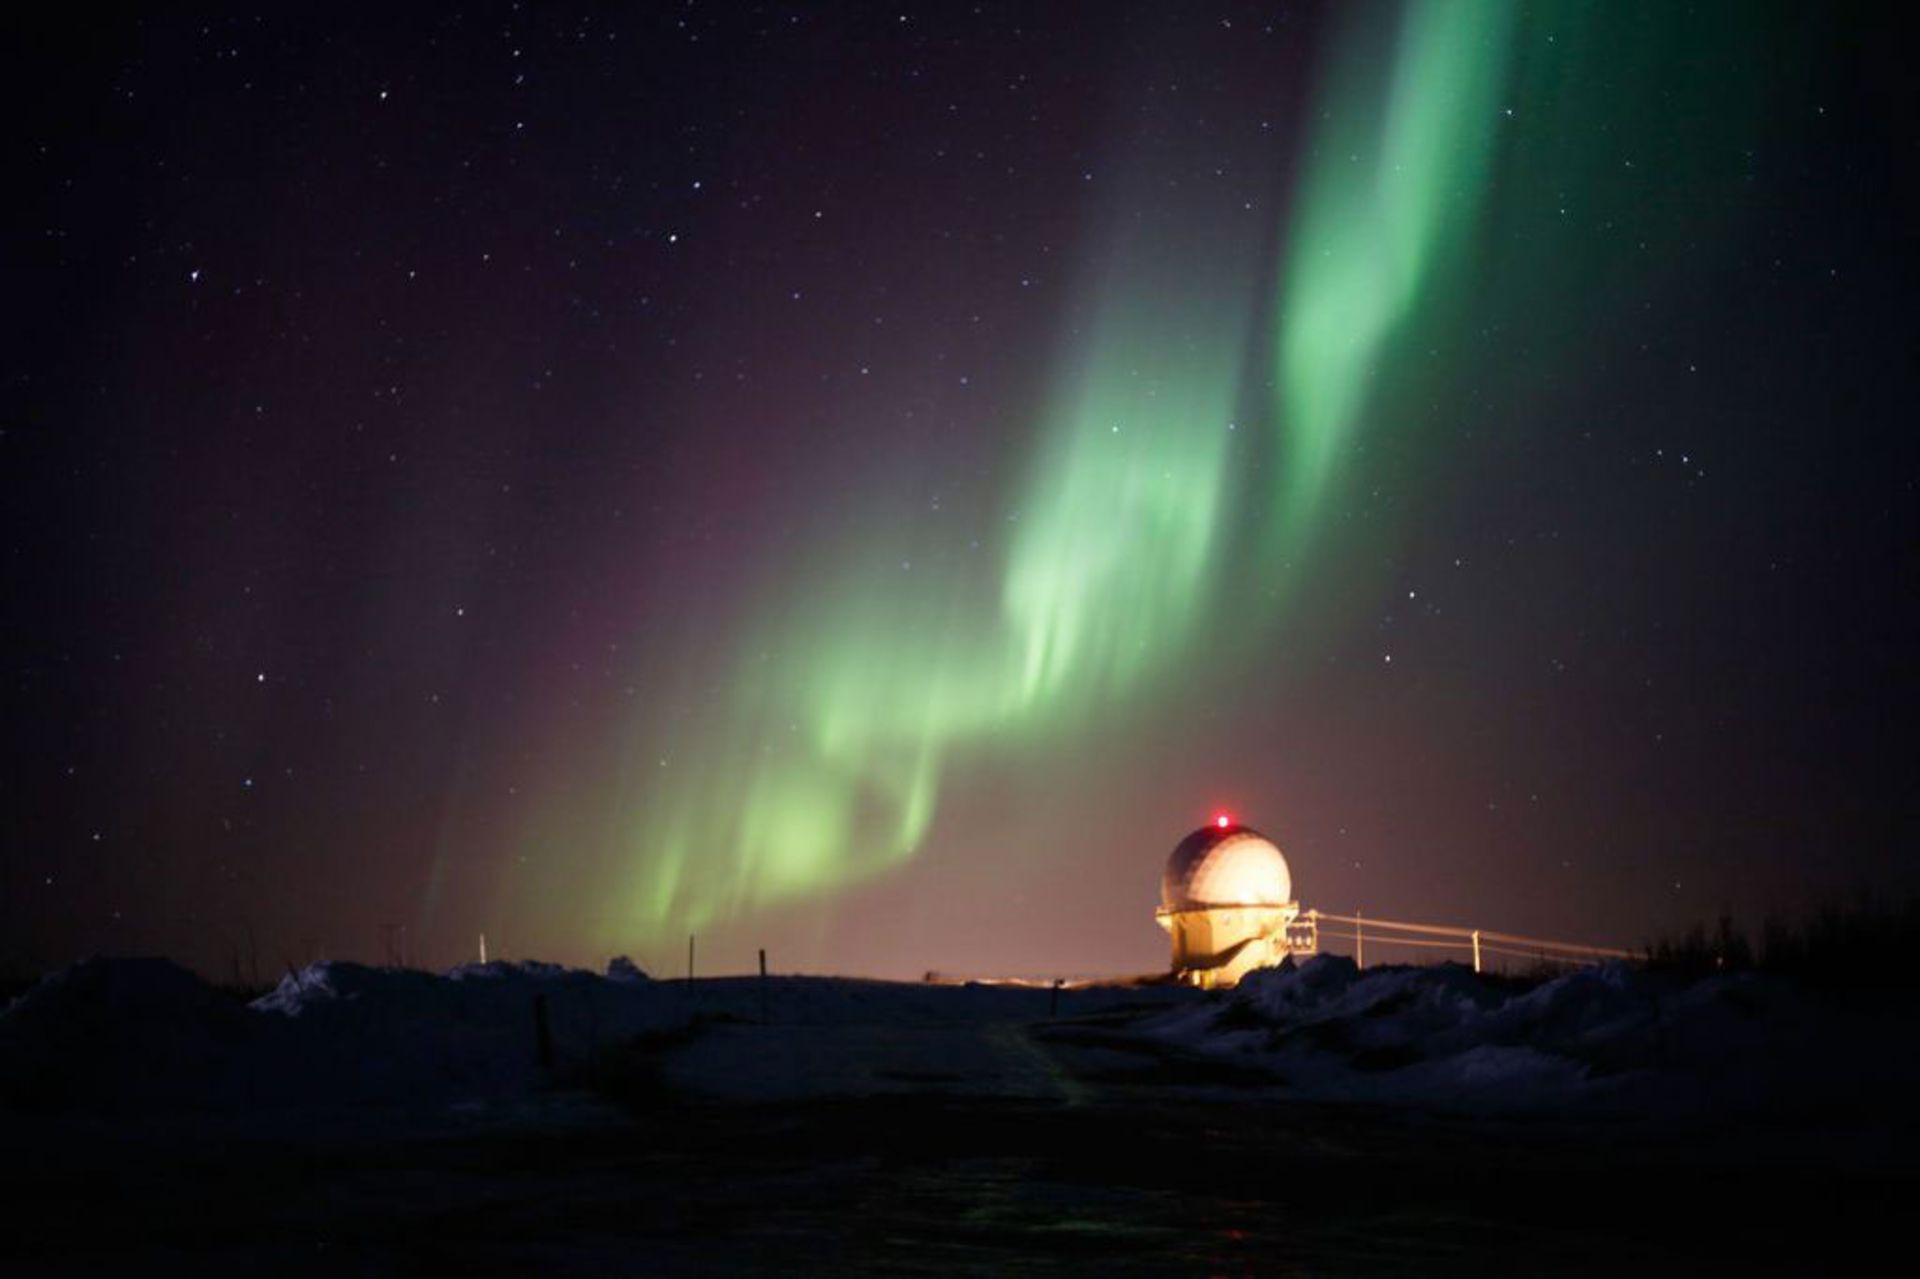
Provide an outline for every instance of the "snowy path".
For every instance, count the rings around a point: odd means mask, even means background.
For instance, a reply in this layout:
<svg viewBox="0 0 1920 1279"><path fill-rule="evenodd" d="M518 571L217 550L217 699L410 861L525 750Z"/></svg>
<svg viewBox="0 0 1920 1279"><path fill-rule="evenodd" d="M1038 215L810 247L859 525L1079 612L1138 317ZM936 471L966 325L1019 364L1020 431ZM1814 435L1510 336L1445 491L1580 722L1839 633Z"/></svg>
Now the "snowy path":
<svg viewBox="0 0 1920 1279"><path fill-rule="evenodd" d="M873 1022L814 1025L729 1025L712 1028L667 1058L662 1074L669 1087L721 1100L781 1101L918 1093L932 1093L1083 1104L1088 1091L1017 1023L906 1024Z"/></svg>

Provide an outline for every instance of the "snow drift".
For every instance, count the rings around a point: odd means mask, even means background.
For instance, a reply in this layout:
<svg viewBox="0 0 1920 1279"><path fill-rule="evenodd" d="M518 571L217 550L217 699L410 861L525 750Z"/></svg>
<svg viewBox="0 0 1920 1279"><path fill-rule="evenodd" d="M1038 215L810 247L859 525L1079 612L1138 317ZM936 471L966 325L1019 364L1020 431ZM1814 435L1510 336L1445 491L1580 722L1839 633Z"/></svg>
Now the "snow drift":
<svg viewBox="0 0 1920 1279"><path fill-rule="evenodd" d="M1456 965L1359 969L1345 956L1320 956L1301 965L1258 971L1217 1003L1162 1014L1139 1025L1138 1033L1171 1047L1263 1070L1290 1095L1308 1099L1407 1104L1449 1111L1492 1113L1568 1109L1643 1113L1818 1109L1849 1105L1912 1108L1904 1064L1919 1038L1910 1019L1828 996L1817 998L1795 983L1746 972L1689 980L1618 962L1578 970L1532 987Z"/></svg>
<svg viewBox="0 0 1920 1279"><path fill-rule="evenodd" d="M52 974L0 1013L0 1100L37 1107L232 1109L286 1105L489 1101L523 1094L548 1081L554 1072L542 1061L536 1007L545 1008L548 1059L556 1069L585 1062L601 1047L688 1022L688 1009L660 997L633 965L617 960L610 977L543 964L468 965L442 975L325 961L288 975L276 990L249 1005L229 997L178 965L159 959L91 959Z"/></svg>

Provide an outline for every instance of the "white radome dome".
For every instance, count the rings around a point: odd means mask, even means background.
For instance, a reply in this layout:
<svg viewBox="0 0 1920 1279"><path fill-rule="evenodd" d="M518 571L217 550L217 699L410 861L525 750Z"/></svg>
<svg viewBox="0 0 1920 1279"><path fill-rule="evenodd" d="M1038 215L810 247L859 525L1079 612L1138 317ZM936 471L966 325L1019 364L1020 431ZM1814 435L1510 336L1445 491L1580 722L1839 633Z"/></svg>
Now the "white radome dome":
<svg viewBox="0 0 1920 1279"><path fill-rule="evenodd" d="M1183 839L1170 855L1162 879L1161 905L1165 911L1181 911L1226 906L1277 906L1291 902L1291 875L1285 859L1275 844L1250 828L1230 823L1202 827Z"/></svg>

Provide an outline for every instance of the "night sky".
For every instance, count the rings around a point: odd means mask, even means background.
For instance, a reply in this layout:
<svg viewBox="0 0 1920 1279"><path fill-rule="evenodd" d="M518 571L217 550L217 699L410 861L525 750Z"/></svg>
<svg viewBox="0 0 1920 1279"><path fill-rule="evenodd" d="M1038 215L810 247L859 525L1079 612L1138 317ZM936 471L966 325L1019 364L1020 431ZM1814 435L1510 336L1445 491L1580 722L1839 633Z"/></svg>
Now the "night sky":
<svg viewBox="0 0 1920 1279"><path fill-rule="evenodd" d="M675 968L697 930L703 969L863 972L1146 972L1166 962L1152 914L1163 856L1186 831L1225 810L1278 842L1305 905L1631 946L1695 921L1915 888L1917 324L1920 121L1903 32L1875 26L1871 6L1095 4L268 7L9 18L4 476L6 759L0 853L0 964L29 969L95 952L171 954L216 972L333 957L455 962L486 932L495 955Z"/></svg>

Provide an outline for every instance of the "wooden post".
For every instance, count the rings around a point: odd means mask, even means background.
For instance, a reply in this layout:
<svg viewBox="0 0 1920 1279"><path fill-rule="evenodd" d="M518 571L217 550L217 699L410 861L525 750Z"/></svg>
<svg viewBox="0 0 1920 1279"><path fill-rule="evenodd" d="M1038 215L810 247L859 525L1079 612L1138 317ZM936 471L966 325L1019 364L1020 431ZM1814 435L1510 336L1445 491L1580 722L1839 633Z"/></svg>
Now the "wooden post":
<svg viewBox="0 0 1920 1279"><path fill-rule="evenodd" d="M1473 968L1476 974L1482 972L1482 964L1480 940L1481 936L1480 930L1476 929L1472 931Z"/></svg>
<svg viewBox="0 0 1920 1279"><path fill-rule="evenodd" d="M695 935L690 933L688 941L687 964L687 990L691 995L695 969Z"/></svg>
<svg viewBox="0 0 1920 1279"><path fill-rule="evenodd" d="M760 985L761 1020L763 1026L769 1023L768 985L767 974L767 960L765 948L760 948L758 954Z"/></svg>
<svg viewBox="0 0 1920 1279"><path fill-rule="evenodd" d="M1364 970L1364 943L1363 912L1356 907L1355 919L1356 923L1356 968Z"/></svg>
<svg viewBox="0 0 1920 1279"><path fill-rule="evenodd" d="M1057 978L1052 981L1049 1008L1049 1020L1053 1019L1056 1015L1060 990L1062 989L1064 979Z"/></svg>

